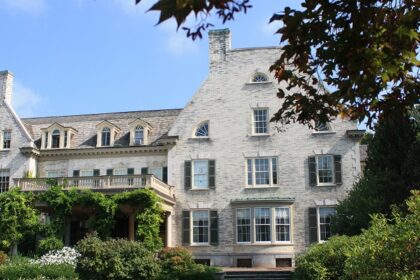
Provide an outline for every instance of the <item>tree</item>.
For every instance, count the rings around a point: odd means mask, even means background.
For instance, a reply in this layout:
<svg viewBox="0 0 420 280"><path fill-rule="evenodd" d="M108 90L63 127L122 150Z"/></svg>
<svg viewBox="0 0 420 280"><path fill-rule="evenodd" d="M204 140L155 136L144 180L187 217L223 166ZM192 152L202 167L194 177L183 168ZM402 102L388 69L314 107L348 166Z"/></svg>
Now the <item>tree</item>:
<svg viewBox="0 0 420 280"><path fill-rule="evenodd" d="M297 122L311 126L313 120L325 122L339 116L361 121L365 119L371 128L379 115L408 109L420 101L420 84L419 69L420 63L417 59L419 52L420 2L415 0L303 0L301 11L286 7L282 13L274 14L270 21L281 21L282 27L276 33L280 35L283 46L283 53L270 68L279 82L287 82L287 91L278 89L278 97L282 99L281 107L271 120L285 124ZM243 12L252 7L249 0L158 0L149 10L161 12L158 24L174 17L178 25L193 39L202 37L202 32L212 25L206 21L213 11L224 22L234 19L235 14ZM186 18L192 14L201 19L194 28L184 27ZM142 0L135 0L137 5Z"/></svg>
<svg viewBox="0 0 420 280"><path fill-rule="evenodd" d="M401 114L400 112L394 112L392 117L380 120L377 125L375 134L369 142L368 149L368 155L365 174L349 193L349 196L340 203L337 208L337 213L334 223L335 229L337 233L351 235L359 234L363 228L367 228L371 220L370 215L375 213L390 214L394 205L401 206L406 199L410 196L410 191L414 189L420 189L420 137L418 137L420 130L420 119Z"/></svg>
<svg viewBox="0 0 420 280"><path fill-rule="evenodd" d="M18 188L13 188L11 191L0 193L0 245L3 249L10 250L12 254L17 254L17 246L27 234L35 233L38 228L39 222L38 217L38 213L32 206L33 200L33 196L29 194L21 192Z"/></svg>

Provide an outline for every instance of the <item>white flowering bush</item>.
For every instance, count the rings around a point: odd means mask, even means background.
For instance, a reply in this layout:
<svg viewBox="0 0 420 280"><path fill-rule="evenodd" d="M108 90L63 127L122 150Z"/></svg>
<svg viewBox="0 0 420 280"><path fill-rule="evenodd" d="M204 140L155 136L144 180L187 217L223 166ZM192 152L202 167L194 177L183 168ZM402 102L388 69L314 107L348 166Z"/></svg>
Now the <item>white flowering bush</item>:
<svg viewBox="0 0 420 280"><path fill-rule="evenodd" d="M54 250L49 252L38 259L31 262L37 264L41 265L62 264L66 264L71 265L75 267L77 263L77 259L80 257L80 253L78 253L75 249L68 247L64 247L63 249L59 250Z"/></svg>

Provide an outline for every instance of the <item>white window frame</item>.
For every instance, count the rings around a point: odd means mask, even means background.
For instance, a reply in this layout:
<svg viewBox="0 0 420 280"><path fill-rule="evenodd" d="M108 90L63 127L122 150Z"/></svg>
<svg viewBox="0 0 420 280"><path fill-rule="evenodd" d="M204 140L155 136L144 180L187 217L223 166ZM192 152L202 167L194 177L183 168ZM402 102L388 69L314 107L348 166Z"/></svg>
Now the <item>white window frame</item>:
<svg viewBox="0 0 420 280"><path fill-rule="evenodd" d="M275 207L273 208L274 216L273 223L274 221L274 228L275 242L278 243L283 243L287 244L291 243L292 236L291 223L291 209L292 208L283 206L284 207ZM287 209L288 211L288 219L289 223L287 225L286 223L282 224L277 224L276 208L277 209ZM277 226L283 226L281 225L288 226L288 232L289 240L283 240L285 241L279 240L277 238Z"/></svg>
<svg viewBox="0 0 420 280"><path fill-rule="evenodd" d="M270 80L268 75L262 72L257 72L252 75L250 83L253 84L259 84L270 83ZM262 76L267 80L263 81L255 81L255 80L257 76Z"/></svg>
<svg viewBox="0 0 420 280"><path fill-rule="evenodd" d="M326 240L321 239L321 233L320 210L322 208L328 208L333 209L335 213L334 216L336 213L336 207L334 206L323 206L321 207L317 207L317 226L318 242L321 243L328 241L328 239ZM334 235L332 234L331 234L330 237ZM327 223L322 223L325 224ZM330 224L331 226L331 223Z"/></svg>
<svg viewBox="0 0 420 280"><path fill-rule="evenodd" d="M134 145L144 145L145 135L145 130L143 126L139 125L137 125L134 130ZM138 135L141 135L141 137L138 137Z"/></svg>
<svg viewBox="0 0 420 280"><path fill-rule="evenodd" d="M111 141L112 135L112 129L109 127L106 126L101 129L101 147L110 147L111 145L112 139ZM106 146L106 143L104 143L104 137L105 129L107 129L107 133L109 134L109 142Z"/></svg>
<svg viewBox="0 0 420 280"><path fill-rule="evenodd" d="M116 176L127 176L128 174L128 168L114 168L113 171L113 175ZM117 174L119 173L125 173L123 174Z"/></svg>
<svg viewBox="0 0 420 280"><path fill-rule="evenodd" d="M252 109L252 131L251 135L254 136L268 136L270 132L269 119L269 114L270 116L269 109L270 108L264 107L258 107ZM258 111L266 111L266 132L260 132L262 133L256 132L256 124L257 122L255 118L255 112Z"/></svg>
<svg viewBox="0 0 420 280"><path fill-rule="evenodd" d="M191 160L191 189L196 190L208 190L209 188L209 160L207 159L198 159L194 160ZM198 161L207 162L207 186L205 187L197 187L195 184L195 166L196 162L200 162Z"/></svg>
<svg viewBox="0 0 420 280"><path fill-rule="evenodd" d="M194 209L190 210L190 235L191 245L194 246L205 246L210 244L210 238L211 231L210 227L211 223L210 218L210 210L208 209ZM199 212L200 211L207 212L207 218L208 222L207 229L208 227L207 234L207 238L208 238L207 242L194 242L194 217L193 213L195 212Z"/></svg>
<svg viewBox="0 0 420 280"><path fill-rule="evenodd" d="M245 165L245 183L247 188L256 188L273 187L277 186L279 183L279 174L278 170L279 162L277 157L253 157L251 158L246 158ZM269 184L256 184L256 175L255 160L257 160L258 159L266 159L268 160L269 168ZM251 161L252 165L252 184L249 184L249 161ZM273 181L273 176L275 170L277 178L277 182L275 185ZM273 169L273 159L277 160L276 161L276 167L277 168Z"/></svg>
<svg viewBox="0 0 420 280"><path fill-rule="evenodd" d="M79 177L92 177L94 173L94 170L92 169L83 169L79 171ZM84 175L84 174L88 174L89 175Z"/></svg>
<svg viewBox="0 0 420 280"><path fill-rule="evenodd" d="M207 120L200 123L194 128L193 133L193 138L202 139L208 139L210 136L210 122ZM207 136L197 136L196 134L199 129L206 124L207 124Z"/></svg>
<svg viewBox="0 0 420 280"><path fill-rule="evenodd" d="M11 178L10 169L0 169L0 178L2 178L2 179L0 182L0 187L1 185L0 192L0 193L3 192L10 190L10 180ZM5 178L4 181L3 178L4 178ZM8 180L6 180L7 177Z"/></svg>
<svg viewBox="0 0 420 280"><path fill-rule="evenodd" d="M248 208L236 208L235 225L236 223L236 243L241 244L251 244L253 240L253 221L252 212L253 212L251 207L246 207ZM238 211L241 210L248 210L249 212L249 232L250 238L249 236L249 241L239 241L239 232L238 227L239 229L238 220Z"/></svg>
<svg viewBox="0 0 420 280"><path fill-rule="evenodd" d="M1 146L1 150L5 150L6 151L11 149L12 132L13 131L5 129L7 130L3 130L3 131L0 135ZM5 146L5 134L8 133L10 134L10 137L9 142L10 140L9 146L7 149Z"/></svg>
<svg viewBox="0 0 420 280"><path fill-rule="evenodd" d="M60 175L60 171L56 170L49 170L51 171L46 171L46 177L49 178L59 178L61 174ZM56 174L56 176L52 176L49 174Z"/></svg>
<svg viewBox="0 0 420 280"><path fill-rule="evenodd" d="M335 169L334 156L329 154L324 154L320 155L316 155L315 157L316 165L316 170L317 186L329 186L336 185L335 182ZM321 157L329 157L331 160L332 182L320 182L319 172L320 168L319 170L320 164L319 166L318 159Z"/></svg>
<svg viewBox="0 0 420 280"><path fill-rule="evenodd" d="M254 215L253 219L254 223L253 229L254 227L254 243L257 244L269 244L273 243L273 214L272 207L260 206L258 207L254 207ZM270 235L270 240L268 241L257 241L257 225L266 226L268 225L270 227L269 231ZM257 214L256 216L257 209L269 209L270 219L270 223L268 224L257 224L256 219L257 221Z"/></svg>
<svg viewBox="0 0 420 280"><path fill-rule="evenodd" d="M50 132L51 136L51 144L50 148L53 149L60 149L62 146L62 139L61 134L62 134L60 130L58 129L54 129ZM58 137L58 146L56 147L53 146L54 142L54 138L57 137ZM54 132L58 132L58 134L56 133Z"/></svg>

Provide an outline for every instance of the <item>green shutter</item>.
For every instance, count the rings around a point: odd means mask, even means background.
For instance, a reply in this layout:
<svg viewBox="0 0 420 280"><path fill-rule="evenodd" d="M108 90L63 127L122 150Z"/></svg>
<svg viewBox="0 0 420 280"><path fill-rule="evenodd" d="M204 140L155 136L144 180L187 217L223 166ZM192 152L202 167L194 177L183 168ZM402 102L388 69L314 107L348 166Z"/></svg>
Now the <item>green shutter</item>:
<svg viewBox="0 0 420 280"><path fill-rule="evenodd" d="M93 176L100 176L100 170L98 169L94 169L93 172Z"/></svg>
<svg viewBox="0 0 420 280"><path fill-rule="evenodd" d="M316 186L317 184L316 164L316 158L315 156L311 156L308 158L308 162L309 178L309 185L312 186Z"/></svg>
<svg viewBox="0 0 420 280"><path fill-rule="evenodd" d="M168 169L166 166L162 168L162 181L165 183L167 183L168 179Z"/></svg>
<svg viewBox="0 0 420 280"><path fill-rule="evenodd" d="M183 211L182 214L182 244L185 245L190 245L190 211Z"/></svg>
<svg viewBox="0 0 420 280"><path fill-rule="evenodd" d="M149 167L145 167L141 168L141 174L144 175L148 174L149 173L148 168Z"/></svg>
<svg viewBox="0 0 420 280"><path fill-rule="evenodd" d="M218 212L216 211L210 211L210 244L213 245L218 245Z"/></svg>
<svg viewBox="0 0 420 280"><path fill-rule="evenodd" d="M127 175L134 175L134 168L128 168L127 171Z"/></svg>
<svg viewBox="0 0 420 280"><path fill-rule="evenodd" d="M318 241L318 223L317 212L317 208L310 208L308 209L309 215L309 241L312 245L312 243L317 243Z"/></svg>
<svg viewBox="0 0 420 280"><path fill-rule="evenodd" d="M334 155L334 164L335 180L335 184L342 184L342 166L341 155Z"/></svg>
<svg viewBox="0 0 420 280"><path fill-rule="evenodd" d="M107 177L108 176L112 176L113 174L113 169L107 169L106 172Z"/></svg>
<svg viewBox="0 0 420 280"><path fill-rule="evenodd" d="M73 177L79 177L80 175L80 170L73 170Z"/></svg>
<svg viewBox="0 0 420 280"><path fill-rule="evenodd" d="M186 190L192 189L191 188L191 161L185 161L184 166L184 186Z"/></svg>
<svg viewBox="0 0 420 280"><path fill-rule="evenodd" d="M208 168L209 184L209 188L211 189L215 189L216 185L215 176L216 169L215 164L215 160L209 160L208 164Z"/></svg>

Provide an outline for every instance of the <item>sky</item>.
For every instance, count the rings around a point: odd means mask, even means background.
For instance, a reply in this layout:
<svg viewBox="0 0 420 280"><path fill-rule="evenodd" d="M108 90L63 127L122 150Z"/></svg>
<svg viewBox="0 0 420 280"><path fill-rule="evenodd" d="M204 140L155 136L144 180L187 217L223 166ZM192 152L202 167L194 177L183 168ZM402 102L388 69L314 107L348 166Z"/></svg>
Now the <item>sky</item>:
<svg viewBox="0 0 420 280"><path fill-rule="evenodd" d="M204 80L208 72L208 43L207 36L200 40L193 41L187 38L182 30L177 33L175 22L172 21L156 26L160 13L145 11L158 0L144 0L137 7L132 0L0 0L0 24L1 28L0 47L0 70L9 70L15 75L14 85L13 104L18 114L22 117L53 116L92 113L181 108L186 104ZM224 25L214 16L208 20L214 24L214 28L231 28L233 48L265 46L274 46L279 44L279 36L273 34L280 26L267 23L274 12L283 10L285 6L297 7L300 1L284 0L251 0L252 7L246 15L238 15L235 20Z"/></svg>

